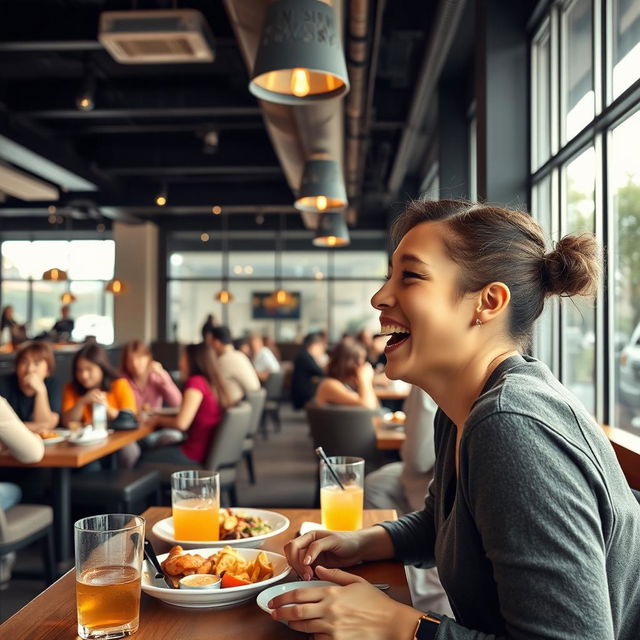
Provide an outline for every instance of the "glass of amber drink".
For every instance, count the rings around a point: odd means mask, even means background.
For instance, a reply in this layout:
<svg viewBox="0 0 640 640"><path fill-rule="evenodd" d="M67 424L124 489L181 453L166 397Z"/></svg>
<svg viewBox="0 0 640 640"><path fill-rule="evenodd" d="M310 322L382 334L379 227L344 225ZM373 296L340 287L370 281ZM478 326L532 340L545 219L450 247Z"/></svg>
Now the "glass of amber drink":
<svg viewBox="0 0 640 640"><path fill-rule="evenodd" d="M202 470L190 470L173 473L171 477L172 489L172 510L174 530L175 541L215 541L219 539L219 474Z"/></svg>
<svg viewBox="0 0 640 640"><path fill-rule="evenodd" d="M361 529L363 525L364 469L364 458L339 456L328 458L332 468L342 484L343 488L337 483L327 464L323 461L320 462L320 487L321 513L322 523L325 528L335 531L349 531Z"/></svg>
<svg viewBox="0 0 640 640"><path fill-rule="evenodd" d="M80 519L74 526L78 631L79 638L108 640L128 636L136 632L139 624L143 546L145 534L145 522L143 518L129 514L105 514Z"/></svg>

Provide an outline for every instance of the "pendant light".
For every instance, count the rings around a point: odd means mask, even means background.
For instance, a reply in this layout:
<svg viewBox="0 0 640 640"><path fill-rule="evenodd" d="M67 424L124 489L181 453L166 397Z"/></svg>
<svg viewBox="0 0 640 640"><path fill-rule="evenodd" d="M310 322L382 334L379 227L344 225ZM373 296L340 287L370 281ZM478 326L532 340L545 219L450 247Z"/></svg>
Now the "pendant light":
<svg viewBox="0 0 640 640"><path fill-rule="evenodd" d="M214 299L224 305L228 304L234 301L234 296L229 290L228 286L229 264L228 235L228 213L221 213L222 217L222 249L223 267L222 271L223 275L222 280L222 288L214 297Z"/></svg>
<svg viewBox="0 0 640 640"><path fill-rule="evenodd" d="M68 280L68 275L66 271L56 268L52 268L45 271L42 276L42 280L49 281L64 281Z"/></svg>
<svg viewBox="0 0 640 640"><path fill-rule="evenodd" d="M117 279L113 279L107 283L105 287L105 291L112 294L117 295L121 294L125 289L125 285L121 280Z"/></svg>
<svg viewBox="0 0 640 640"><path fill-rule="evenodd" d="M76 302L77 301L77 297L72 293L71 293L69 288L69 284L67 285L67 289L60 297L61 303L64 305L68 305Z"/></svg>
<svg viewBox="0 0 640 640"><path fill-rule="evenodd" d="M329 4L316 0L278 0L267 7L249 90L259 99L286 105L301 105L345 95L349 89L349 82L339 25L334 8Z"/></svg>
<svg viewBox="0 0 640 640"><path fill-rule="evenodd" d="M276 237L275 265L275 275L274 279L275 291L265 299L265 304L270 307L285 307L294 306L297 302L296 298L289 292L282 287L282 256L284 249L284 243L283 239L285 227L285 214L280 214L280 225Z"/></svg>
<svg viewBox="0 0 640 640"><path fill-rule="evenodd" d="M337 211L327 211L320 215L314 239L312 241L314 246L331 248L348 246L350 243L350 238L343 212Z"/></svg>
<svg viewBox="0 0 640 640"><path fill-rule="evenodd" d="M298 210L312 212L320 212L346 208L347 204L346 190L343 177L340 172L337 161L325 159L311 159L306 162L299 193L294 205Z"/></svg>

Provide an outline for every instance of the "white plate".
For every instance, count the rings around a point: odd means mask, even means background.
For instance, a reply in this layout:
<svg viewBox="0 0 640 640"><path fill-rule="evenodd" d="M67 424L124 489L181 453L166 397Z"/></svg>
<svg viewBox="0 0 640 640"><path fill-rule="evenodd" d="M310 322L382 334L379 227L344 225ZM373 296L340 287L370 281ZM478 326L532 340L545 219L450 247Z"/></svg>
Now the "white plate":
<svg viewBox="0 0 640 640"><path fill-rule="evenodd" d="M155 585L161 583L154 580L155 571L146 560L143 565L142 586L143 592L164 602L176 606L190 608L226 608L246 602L252 599L266 586L273 584L286 577L291 570L287 563L286 558L280 554L264 551L274 568L274 577L254 584L238 587L219 589L171 589ZM261 551L257 549L243 549L239 552L247 561L253 561ZM219 548L200 548L189 551L207 557L219 551ZM162 554L157 556L160 562L164 561L169 554Z"/></svg>
<svg viewBox="0 0 640 640"><path fill-rule="evenodd" d="M42 439L43 443L45 447L47 446L56 444L62 442L66 439L66 437L62 435L58 435L58 436L51 438Z"/></svg>
<svg viewBox="0 0 640 640"><path fill-rule="evenodd" d="M327 586L335 586L335 583L317 580L301 581L290 582L270 587L260 592L257 597L256 601L260 609L271 615L272 610L266 605L271 599L284 593L301 588L311 588ZM288 626L288 621L278 620L287 626Z"/></svg>
<svg viewBox="0 0 640 640"><path fill-rule="evenodd" d="M271 532L252 537L233 540L205 541L188 541L176 540L174 530L172 517L166 518L157 522L152 529L153 533L163 541L173 544L178 544L185 549L191 549L205 545L212 547L220 548L227 545L238 548L256 548L261 546L265 540L286 531L290 524L288 519L282 514L272 511L258 509L237 507L231 509L233 513L250 516L259 517L271 526Z"/></svg>
<svg viewBox="0 0 640 640"><path fill-rule="evenodd" d="M89 431L84 433L79 437L74 438L72 437L67 440L70 444L82 446L89 445L93 445L105 441L113 430L105 431L101 430L97 432Z"/></svg>
<svg viewBox="0 0 640 640"><path fill-rule="evenodd" d="M404 430L404 420L401 422L399 422L392 420L394 413L392 412L387 412L382 416L383 424L386 428L394 428L400 430Z"/></svg>

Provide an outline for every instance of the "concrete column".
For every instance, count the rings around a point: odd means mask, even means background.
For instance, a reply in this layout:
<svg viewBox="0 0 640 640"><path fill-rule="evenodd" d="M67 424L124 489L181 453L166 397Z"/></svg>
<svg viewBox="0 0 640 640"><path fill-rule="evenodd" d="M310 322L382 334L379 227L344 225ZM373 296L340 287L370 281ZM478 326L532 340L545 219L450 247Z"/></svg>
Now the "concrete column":
<svg viewBox="0 0 640 640"><path fill-rule="evenodd" d="M113 238L115 242L115 277L123 282L125 286L124 292L114 297L114 311L115 341L120 344L133 339L140 339L148 343L156 339L158 334L158 302L157 298L158 286L158 229L154 223L146 223L139 225L132 225L116 222L113 226Z"/></svg>

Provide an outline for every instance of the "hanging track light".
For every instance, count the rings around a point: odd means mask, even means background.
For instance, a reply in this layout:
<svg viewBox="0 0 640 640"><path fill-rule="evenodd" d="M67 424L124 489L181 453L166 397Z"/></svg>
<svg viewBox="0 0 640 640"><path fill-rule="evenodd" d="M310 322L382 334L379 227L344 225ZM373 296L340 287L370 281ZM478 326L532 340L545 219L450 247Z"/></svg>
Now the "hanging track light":
<svg viewBox="0 0 640 640"><path fill-rule="evenodd" d="M270 5L267 9L249 90L258 98L279 104L298 105L337 97L348 93L349 84L343 47L334 8L318 0L278 0Z"/></svg>
<svg viewBox="0 0 640 640"><path fill-rule="evenodd" d="M325 212L320 215L318 225L313 242L314 246L333 248L346 246L350 244L350 237L344 216L342 212L334 211L336 212Z"/></svg>
<svg viewBox="0 0 640 640"><path fill-rule="evenodd" d="M228 213L222 213L222 209L219 214L222 214L222 247L223 267L222 288L219 292L215 294L214 299L224 305L228 304L234 301L235 298L228 288L229 261L228 240Z"/></svg>
<svg viewBox="0 0 640 640"><path fill-rule="evenodd" d="M343 209L347 204L346 190L343 177L340 172L337 161L322 159L311 159L306 162L299 193L294 205L298 210L312 212L319 212Z"/></svg>

